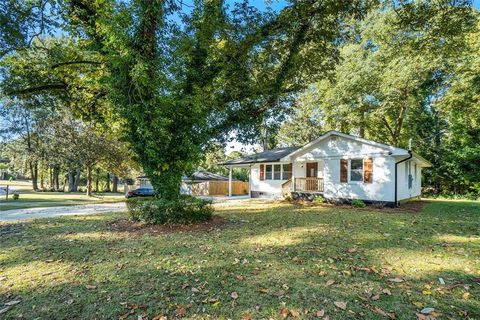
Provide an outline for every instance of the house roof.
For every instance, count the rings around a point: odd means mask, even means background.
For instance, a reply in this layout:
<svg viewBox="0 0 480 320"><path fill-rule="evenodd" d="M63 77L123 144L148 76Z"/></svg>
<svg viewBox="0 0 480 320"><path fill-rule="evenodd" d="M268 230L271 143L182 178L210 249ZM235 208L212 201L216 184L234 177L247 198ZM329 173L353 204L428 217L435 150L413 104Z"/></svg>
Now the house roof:
<svg viewBox="0 0 480 320"><path fill-rule="evenodd" d="M232 165L249 164L267 162L276 162L295 151L302 147L286 147L282 148L278 148L269 150L251 155L246 156L242 158L238 159L230 160L219 164L224 165Z"/></svg>
<svg viewBox="0 0 480 320"><path fill-rule="evenodd" d="M206 181L228 181L228 177L222 176L208 171L202 170L195 170L192 175L189 177L186 176L182 177L182 180Z"/></svg>
<svg viewBox="0 0 480 320"><path fill-rule="evenodd" d="M182 180L185 181L228 181L228 177L223 176L204 170L197 170L193 172L191 176L188 177L183 175ZM148 177L146 176L138 176L137 179L148 179Z"/></svg>
<svg viewBox="0 0 480 320"><path fill-rule="evenodd" d="M408 156L409 154L408 150L400 148L370 140L347 134L334 130L330 130L316 139L300 147L290 147L274 149L251 155L238 159L227 161L220 164L225 165L236 165L266 162L290 161L291 157L311 147L321 141L333 135L354 140L384 149L389 154L393 156ZM426 167L430 167L432 164L417 154L413 153L414 158L415 158Z"/></svg>

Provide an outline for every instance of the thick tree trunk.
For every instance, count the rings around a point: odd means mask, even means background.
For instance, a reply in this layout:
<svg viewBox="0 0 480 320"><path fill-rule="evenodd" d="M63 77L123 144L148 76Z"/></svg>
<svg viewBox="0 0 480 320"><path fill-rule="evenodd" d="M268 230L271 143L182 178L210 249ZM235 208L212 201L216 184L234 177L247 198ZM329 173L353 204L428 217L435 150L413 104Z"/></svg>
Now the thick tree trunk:
<svg viewBox="0 0 480 320"><path fill-rule="evenodd" d="M87 188L86 195L88 196L92 196L92 169L89 165L87 168L87 185L86 190Z"/></svg>
<svg viewBox="0 0 480 320"><path fill-rule="evenodd" d="M146 170L147 176L148 176L157 196L160 198L170 200L177 200L180 196L180 190L182 174L180 172L170 171L164 171L160 174L154 174L152 171L151 173Z"/></svg>
<svg viewBox="0 0 480 320"><path fill-rule="evenodd" d="M38 163L33 161L30 161L29 164L30 171L32 182L32 186L33 190L38 190Z"/></svg>
<svg viewBox="0 0 480 320"><path fill-rule="evenodd" d="M99 181L100 169L98 168L96 168L95 186L94 192L99 192Z"/></svg>
<svg viewBox="0 0 480 320"><path fill-rule="evenodd" d="M51 166L49 169L49 189L51 192L54 188L54 180L53 169Z"/></svg>
<svg viewBox="0 0 480 320"><path fill-rule="evenodd" d="M74 172L72 171L68 171L68 192L72 192L74 187Z"/></svg>
<svg viewBox="0 0 480 320"><path fill-rule="evenodd" d="M60 180L59 182L60 168L57 166L55 166L54 169L54 173L53 177L54 183L54 188L57 193L60 189Z"/></svg>
<svg viewBox="0 0 480 320"><path fill-rule="evenodd" d="M43 190L45 188L44 183L44 170L41 170L40 173L40 188Z"/></svg>
<svg viewBox="0 0 480 320"><path fill-rule="evenodd" d="M112 192L116 193L117 191L118 193L118 178L115 174L113 177L113 181Z"/></svg>
<svg viewBox="0 0 480 320"><path fill-rule="evenodd" d="M110 185L110 173L107 172L106 177L106 187L105 192L111 192Z"/></svg>
<svg viewBox="0 0 480 320"><path fill-rule="evenodd" d="M74 173L74 181L72 190L73 192L77 192L78 191L78 187L80 182L80 176L81 172L80 168L77 168Z"/></svg>

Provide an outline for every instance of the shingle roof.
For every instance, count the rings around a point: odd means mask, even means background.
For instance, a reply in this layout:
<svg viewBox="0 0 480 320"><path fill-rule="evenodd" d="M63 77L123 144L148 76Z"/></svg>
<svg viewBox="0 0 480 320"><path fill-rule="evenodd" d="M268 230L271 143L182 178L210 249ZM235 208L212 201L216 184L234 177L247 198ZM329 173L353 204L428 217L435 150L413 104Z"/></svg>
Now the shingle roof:
<svg viewBox="0 0 480 320"><path fill-rule="evenodd" d="M297 147L292 147L278 148L251 155L246 156L242 158L226 161L219 164L226 165L231 165L248 164L266 162L277 162L282 158L302 147L295 146Z"/></svg>
<svg viewBox="0 0 480 320"><path fill-rule="evenodd" d="M218 181L228 181L228 177L226 177L210 172L203 170L197 170L193 172L192 176L188 177L185 176L181 178L184 180L205 181L213 181L211 180Z"/></svg>
<svg viewBox="0 0 480 320"><path fill-rule="evenodd" d="M208 171L202 170L195 170L192 174L192 175L188 177L183 175L182 180L185 181L193 181L191 180L198 181L228 181L228 177L222 176ZM137 179L148 179L148 177L146 176L138 176Z"/></svg>

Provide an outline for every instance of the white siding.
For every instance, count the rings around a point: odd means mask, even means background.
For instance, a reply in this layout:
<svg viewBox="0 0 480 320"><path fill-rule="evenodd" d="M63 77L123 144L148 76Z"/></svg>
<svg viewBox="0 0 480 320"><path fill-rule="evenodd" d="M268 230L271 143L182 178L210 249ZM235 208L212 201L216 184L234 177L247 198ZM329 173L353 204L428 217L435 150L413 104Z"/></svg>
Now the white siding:
<svg viewBox="0 0 480 320"><path fill-rule="evenodd" d="M251 167L251 174L250 178L251 184L251 191L256 191L269 193L281 196L281 186L286 180L266 180L260 181L259 177L260 175L260 164L256 164ZM265 164L270 164L269 162Z"/></svg>
<svg viewBox="0 0 480 320"><path fill-rule="evenodd" d="M377 146L338 136L330 136L324 140L320 141L306 150L292 157L293 165L293 176L297 178L306 177L306 163L318 161L318 178L324 177L324 194L325 198L350 199L357 199L375 201L393 202L395 198L395 162L401 160L389 154L390 150ZM368 158L373 160L373 183L356 182L340 183L340 159ZM416 165L416 177L415 173L415 165L412 160L412 173L413 179L412 188L408 189L408 182L405 172L405 163L398 164L398 183L398 200L419 196L421 192L421 169L419 164ZM259 180L259 164L254 164L251 170L251 190L273 194L281 195L281 186L284 180Z"/></svg>
<svg viewBox="0 0 480 320"><path fill-rule="evenodd" d="M394 158L387 156L378 156L373 158L373 183L356 182L340 183L340 159L329 159L325 160L324 195L327 198L359 199L364 200L377 201L394 202L394 184L393 180L394 174Z"/></svg>
<svg viewBox="0 0 480 320"><path fill-rule="evenodd" d="M388 154L388 151L382 148L359 142L355 140L336 136L332 136L319 142L303 152L295 155L295 161L304 161L335 157L341 157L345 158L354 157L361 155L371 155Z"/></svg>
<svg viewBox="0 0 480 320"><path fill-rule="evenodd" d="M415 173L415 161L409 160L398 164L397 169L397 174L398 200L408 199L414 197L421 195L421 168L419 164L416 165L416 176ZM406 163L410 163L410 168L413 179L411 189L408 188L408 174L407 170L409 165Z"/></svg>

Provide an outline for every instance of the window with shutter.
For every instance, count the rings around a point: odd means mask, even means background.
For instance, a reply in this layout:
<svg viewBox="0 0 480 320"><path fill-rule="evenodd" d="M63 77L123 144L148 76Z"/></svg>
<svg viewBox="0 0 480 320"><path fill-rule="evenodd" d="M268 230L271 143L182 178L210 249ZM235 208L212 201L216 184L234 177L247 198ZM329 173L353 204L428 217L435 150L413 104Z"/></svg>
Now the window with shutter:
<svg viewBox="0 0 480 320"><path fill-rule="evenodd" d="M373 160L370 158L366 159L364 159L364 183L372 183L373 181Z"/></svg>
<svg viewBox="0 0 480 320"><path fill-rule="evenodd" d="M341 159L340 162L340 182L343 183L347 183L348 181L348 160L346 159Z"/></svg>
<svg viewBox="0 0 480 320"><path fill-rule="evenodd" d="M264 181L265 179L265 173L264 166L262 163L260 166L259 176L259 180L261 181Z"/></svg>

